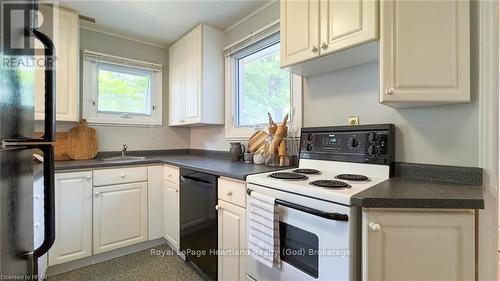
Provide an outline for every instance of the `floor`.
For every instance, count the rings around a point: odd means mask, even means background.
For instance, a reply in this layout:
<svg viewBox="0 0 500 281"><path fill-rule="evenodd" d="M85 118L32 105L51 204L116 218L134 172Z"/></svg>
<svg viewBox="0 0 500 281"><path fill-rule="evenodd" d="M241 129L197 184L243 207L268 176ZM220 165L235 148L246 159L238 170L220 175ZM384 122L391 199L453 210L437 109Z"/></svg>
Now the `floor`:
<svg viewBox="0 0 500 281"><path fill-rule="evenodd" d="M155 255L151 253L151 249L162 251L171 251L171 249L165 244L156 247L107 261L58 275L48 278L48 281L107 281L120 280L127 281L146 280L150 281L173 280L193 281L198 280L202 280L187 264L176 255L168 254L163 256L159 255Z"/></svg>

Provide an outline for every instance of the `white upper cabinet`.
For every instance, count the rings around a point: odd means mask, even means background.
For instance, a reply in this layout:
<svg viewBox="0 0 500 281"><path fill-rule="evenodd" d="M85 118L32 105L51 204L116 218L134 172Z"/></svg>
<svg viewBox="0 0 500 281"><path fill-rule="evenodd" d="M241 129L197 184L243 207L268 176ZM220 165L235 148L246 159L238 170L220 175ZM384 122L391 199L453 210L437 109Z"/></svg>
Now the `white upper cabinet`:
<svg viewBox="0 0 500 281"><path fill-rule="evenodd" d="M320 31L320 35L321 42L319 45L321 55L325 55L371 41L378 38L378 18L377 1L371 0L330 0L326 1L321 1L320 8L320 20L321 24Z"/></svg>
<svg viewBox="0 0 500 281"><path fill-rule="evenodd" d="M380 2L381 22L380 62L381 87L380 92L380 102L395 107L409 107L466 102L470 101L470 50L469 1L460 0L440 1L398 1L389 0Z"/></svg>
<svg viewBox="0 0 500 281"><path fill-rule="evenodd" d="M378 56L378 47L376 43L362 45L378 38L378 2L371 0L332 0L328 1L310 0L281 0L280 5L281 67L286 67L292 72L304 76L309 76L332 71L376 60Z"/></svg>
<svg viewBox="0 0 500 281"><path fill-rule="evenodd" d="M44 20L51 21L53 17L54 32L45 30L43 24L41 30L49 35L53 41L56 49L56 61L55 65L56 69L56 121L79 121L79 31L78 14L68 10L54 7L54 13L44 5L40 5L40 9L44 16ZM44 68L40 68L36 70L35 81L35 120L44 120ZM35 43L38 48L42 48L41 42L36 41Z"/></svg>
<svg viewBox="0 0 500 281"><path fill-rule="evenodd" d="M190 125L215 124L224 124L224 76L223 49L225 41L225 37L224 33L206 25L199 25L169 48L169 126Z"/></svg>
<svg viewBox="0 0 500 281"><path fill-rule="evenodd" d="M312 0L310 1L281 1L280 10L280 26L281 34L280 43L281 49L280 54L281 66L287 66L308 60L319 56L319 11L320 5L319 0Z"/></svg>

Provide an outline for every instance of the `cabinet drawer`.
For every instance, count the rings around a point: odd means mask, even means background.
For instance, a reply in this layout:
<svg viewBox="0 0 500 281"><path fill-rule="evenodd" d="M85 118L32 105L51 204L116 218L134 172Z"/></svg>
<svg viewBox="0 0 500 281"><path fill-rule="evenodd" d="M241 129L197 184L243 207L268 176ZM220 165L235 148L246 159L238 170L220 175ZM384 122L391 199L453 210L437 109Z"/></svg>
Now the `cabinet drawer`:
<svg viewBox="0 0 500 281"><path fill-rule="evenodd" d="M179 184L179 168L177 167L166 165L164 165L164 180L177 184Z"/></svg>
<svg viewBox="0 0 500 281"><path fill-rule="evenodd" d="M246 183L241 181L226 179L228 178L218 178L218 198L227 202L235 204L244 208L246 208Z"/></svg>
<svg viewBox="0 0 500 281"><path fill-rule="evenodd" d="M119 168L98 170L94 170L93 174L93 178L94 186L99 186L116 184L134 182L147 181L147 167L135 167L131 168Z"/></svg>

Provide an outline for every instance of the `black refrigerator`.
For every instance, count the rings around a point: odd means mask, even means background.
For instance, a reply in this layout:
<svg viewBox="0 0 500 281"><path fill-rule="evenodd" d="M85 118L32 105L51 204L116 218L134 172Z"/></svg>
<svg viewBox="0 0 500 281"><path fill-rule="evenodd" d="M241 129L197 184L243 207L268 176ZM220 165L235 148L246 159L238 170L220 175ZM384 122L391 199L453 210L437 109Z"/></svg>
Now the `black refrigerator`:
<svg viewBox="0 0 500 281"><path fill-rule="evenodd" d="M49 67L54 62L55 54L54 45L48 36L38 31L37 8L37 1L8 1L0 0L1 41L0 58L0 138L1 142L0 153L0 275L1 279L24 280L39 280L37 264L38 258L47 253L55 240L54 201L54 154L53 150L55 137L55 67ZM43 241L37 248L34 243L33 198L34 164L32 154L34 148L43 152L43 220ZM35 66L32 59L37 52L34 47L35 38L44 45L38 65L43 64L45 106L44 133L41 138L34 138L34 125Z"/></svg>

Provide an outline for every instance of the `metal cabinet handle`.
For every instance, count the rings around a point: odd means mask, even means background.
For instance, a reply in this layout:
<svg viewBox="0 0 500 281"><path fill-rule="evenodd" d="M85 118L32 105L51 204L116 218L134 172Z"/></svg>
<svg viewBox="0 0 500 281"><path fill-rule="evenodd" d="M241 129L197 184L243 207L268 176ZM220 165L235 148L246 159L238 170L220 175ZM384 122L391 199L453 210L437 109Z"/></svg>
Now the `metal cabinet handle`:
<svg viewBox="0 0 500 281"><path fill-rule="evenodd" d="M325 43L327 42L322 42L321 47L323 49L327 49L328 48L328 44Z"/></svg>
<svg viewBox="0 0 500 281"><path fill-rule="evenodd" d="M222 208L218 205L216 205L215 208L216 210L220 210Z"/></svg>
<svg viewBox="0 0 500 281"><path fill-rule="evenodd" d="M370 223L369 228L370 226L371 231L375 232L379 232L381 229L380 225L376 223Z"/></svg>
<svg viewBox="0 0 500 281"><path fill-rule="evenodd" d="M35 228L39 228L40 227L40 223L35 223L34 226Z"/></svg>
<svg viewBox="0 0 500 281"><path fill-rule="evenodd" d="M93 177L89 176L84 177L88 180L89 180Z"/></svg>
<svg viewBox="0 0 500 281"><path fill-rule="evenodd" d="M94 194L97 198L100 194L100 193L96 191Z"/></svg>
<svg viewBox="0 0 500 281"><path fill-rule="evenodd" d="M40 197L40 195L39 194L35 194L34 197L34 199L38 200Z"/></svg>
<svg viewBox="0 0 500 281"><path fill-rule="evenodd" d="M233 192L232 191L228 191L227 194L227 196L232 196Z"/></svg>
<svg viewBox="0 0 500 281"><path fill-rule="evenodd" d="M392 88L387 88L385 92L387 95L393 95L394 93L394 89Z"/></svg>
<svg viewBox="0 0 500 281"><path fill-rule="evenodd" d="M125 177L125 173L121 172L123 173L120 173L120 177L123 178Z"/></svg>
<svg viewBox="0 0 500 281"><path fill-rule="evenodd" d="M314 54L315 53L318 51L318 48L315 46L313 46L311 50Z"/></svg>

